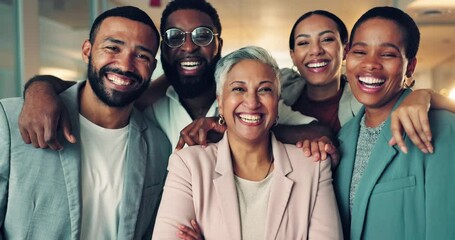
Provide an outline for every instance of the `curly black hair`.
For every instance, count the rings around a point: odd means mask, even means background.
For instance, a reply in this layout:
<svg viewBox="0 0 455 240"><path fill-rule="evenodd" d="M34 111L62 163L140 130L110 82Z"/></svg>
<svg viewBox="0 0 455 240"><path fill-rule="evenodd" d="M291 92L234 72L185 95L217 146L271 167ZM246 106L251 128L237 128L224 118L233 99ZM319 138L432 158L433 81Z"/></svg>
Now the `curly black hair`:
<svg viewBox="0 0 455 240"><path fill-rule="evenodd" d="M202 12L206 14L211 18L216 29L216 32L221 36L222 27L220 21L219 16L215 8L209 3L204 0L173 0L168 3L162 14L160 26L160 31L163 35L166 29L164 29L166 25L169 15L178 10L188 9L197 10Z"/></svg>

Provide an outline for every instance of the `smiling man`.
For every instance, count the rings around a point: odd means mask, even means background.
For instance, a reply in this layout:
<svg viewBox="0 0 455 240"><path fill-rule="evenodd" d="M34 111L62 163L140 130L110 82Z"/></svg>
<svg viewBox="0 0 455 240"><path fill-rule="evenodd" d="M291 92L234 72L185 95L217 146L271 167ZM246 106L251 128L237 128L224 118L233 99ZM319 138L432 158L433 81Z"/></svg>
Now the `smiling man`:
<svg viewBox="0 0 455 240"><path fill-rule="evenodd" d="M148 86L150 77L156 66L155 56L159 45L159 34L153 22L146 13L134 7L119 7L104 12L93 23L89 39L82 44L82 57L88 65L88 80L80 82L59 95L59 99L69 111L69 119L75 130L77 144L63 143L64 149L58 152L48 149L37 149L30 145L24 144L17 126L17 120L22 102L20 98L0 100L0 239L150 239L166 173L167 159L171 149L163 132L152 124L145 121L142 114L133 108L133 103ZM159 144L153 140L159 138Z"/></svg>
<svg viewBox="0 0 455 240"><path fill-rule="evenodd" d="M153 104L151 108L147 108L145 112L151 118L155 117L159 124L166 133L175 148L180 135L180 131L195 119L202 117L212 117L218 115L216 98L214 73L216 64L220 58L222 45L220 20L216 11L209 3L199 0L177 0L169 3L162 15L160 29L163 40L161 44L161 60L166 79L172 84L167 90L165 95Z"/></svg>
<svg viewBox="0 0 455 240"><path fill-rule="evenodd" d="M218 13L212 5L204 0L175 0L169 2L162 14L160 29L163 41L161 43L161 58L166 80L160 90L156 89L157 84L152 84L138 101L146 116L151 122L157 122L165 133L174 148L178 145L181 131L195 120L205 117L216 117L218 113L214 74L216 64L220 58L223 41L221 37L222 29ZM54 81L48 75L43 83L43 77L34 78L25 93L26 99L21 117L20 126L25 142L34 144L34 146L43 148L49 146L54 149L61 149L56 133L57 123L62 124L65 137L71 141L70 132L63 118L59 118L62 114L54 100L46 100L67 87L71 84L65 81ZM310 125L314 118L305 116L291 109L280 101L278 124L298 125L300 126L281 126L275 133L280 140L290 143L307 138L314 138L329 134L327 129L317 125ZM216 126L216 120L212 121L211 127ZM158 95L162 96L156 100ZM40 98L40 102L35 100Z"/></svg>

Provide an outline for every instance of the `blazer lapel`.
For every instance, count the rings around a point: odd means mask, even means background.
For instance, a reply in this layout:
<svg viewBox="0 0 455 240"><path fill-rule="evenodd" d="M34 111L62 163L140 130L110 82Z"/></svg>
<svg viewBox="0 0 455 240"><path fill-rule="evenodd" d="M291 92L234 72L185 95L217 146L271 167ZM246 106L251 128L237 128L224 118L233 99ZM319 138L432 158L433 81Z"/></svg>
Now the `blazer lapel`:
<svg viewBox="0 0 455 240"><path fill-rule="evenodd" d="M384 125L380 135L371 153L369 162L362 178L359 184L353 205L355 206L352 210L351 217L352 215L351 226L351 239L361 239L362 231L364 226L366 213L370 197L375 186L382 174L398 152L399 151L396 146L392 147L388 145L388 141L391 139L392 135L390 130L391 126L390 114ZM394 110L411 91L406 89L401 95L399 99L392 109Z"/></svg>
<svg viewBox="0 0 455 240"><path fill-rule="evenodd" d="M349 128L349 131L340 131L340 135L338 136L340 145L339 149L342 157L340 163L338 167L334 173L334 189L336 194L338 206L340 212L340 216L342 220L343 227L343 231L345 236L349 236L351 216L349 206L349 196L352 174L356 152L356 146L358 138L360 122L361 117L363 114L362 110L348 125L354 127Z"/></svg>
<svg viewBox="0 0 455 240"><path fill-rule="evenodd" d="M81 159L80 150L80 146L77 142L76 144L65 144L63 150L59 152L62 167L65 180L68 197L68 202L71 225L71 239L79 239L80 235L81 218L82 204L80 177L81 172L80 163Z"/></svg>
<svg viewBox="0 0 455 240"><path fill-rule="evenodd" d="M274 162L274 175L272 178L272 184L270 190L270 194L268 207L267 211L266 230L265 239L275 239L288 203L294 182L285 176L291 172L292 172L292 167L284 146L276 140L272 133L272 146L274 158L279 160Z"/></svg>
<svg viewBox="0 0 455 240"><path fill-rule="evenodd" d="M220 176L216 178L213 181L216 192L220 205L221 211L227 231L230 235L230 239L236 239L240 240L241 238L240 208L239 207L236 187L234 181L234 175L232 165L230 150L228 143L227 137L227 133L225 133L224 137L218 144L218 152L217 161L216 165L215 170Z"/></svg>
<svg viewBox="0 0 455 240"><path fill-rule="evenodd" d="M360 239L364 224L366 212L371 194L377 182L388 165L398 152L396 149L388 145L388 140L384 134L385 131L390 132L390 124L385 124L380 135L370 156L370 160L358 187L355 197L353 207L351 214L352 218L351 223L351 239Z"/></svg>
<svg viewBox="0 0 455 240"><path fill-rule="evenodd" d="M147 157L147 146L144 140L143 140L141 132L145 130L146 126L142 119L135 110L133 110L129 125L128 142L127 150L124 168L124 183L121 203L120 205L118 239L133 239L134 237L142 195L145 176Z"/></svg>
<svg viewBox="0 0 455 240"><path fill-rule="evenodd" d="M71 225L71 239L80 239L80 233L82 209L81 204L82 206L81 180L80 178L81 174L81 148L79 143L80 139L78 91L84 84L84 82L80 82L60 95L68 110L70 121L72 125L73 132L78 140L79 141L75 144L68 143L65 139L63 142L64 149L59 152L60 159L65 180L68 197L68 202ZM63 135L59 131L59 139L64 139Z"/></svg>

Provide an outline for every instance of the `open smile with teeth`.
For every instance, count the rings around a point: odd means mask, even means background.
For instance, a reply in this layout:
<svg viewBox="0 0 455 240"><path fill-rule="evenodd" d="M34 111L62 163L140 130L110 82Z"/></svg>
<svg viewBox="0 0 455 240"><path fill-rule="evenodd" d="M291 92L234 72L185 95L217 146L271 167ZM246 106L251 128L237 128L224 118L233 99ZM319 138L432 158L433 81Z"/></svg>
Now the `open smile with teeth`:
<svg viewBox="0 0 455 240"><path fill-rule="evenodd" d="M359 81L366 87L371 88L377 88L383 85L385 81L386 80L372 77L359 77Z"/></svg>
<svg viewBox="0 0 455 240"><path fill-rule="evenodd" d="M314 62L306 64L307 67L310 68L319 68L327 66L329 62L327 61L323 61L325 62Z"/></svg>
<svg viewBox="0 0 455 240"><path fill-rule="evenodd" d="M128 86L132 84L134 82L129 79L126 79L114 74L107 74L107 76L106 76L108 80L116 85L123 86Z"/></svg>
<svg viewBox="0 0 455 240"><path fill-rule="evenodd" d="M238 116L240 117L242 121L249 123L256 123L260 122L262 118L262 114L253 114L255 115L249 114L239 114Z"/></svg>
<svg viewBox="0 0 455 240"><path fill-rule="evenodd" d="M194 70L201 66L203 64L199 61L184 61L186 62L181 62L180 65L181 68L187 70Z"/></svg>

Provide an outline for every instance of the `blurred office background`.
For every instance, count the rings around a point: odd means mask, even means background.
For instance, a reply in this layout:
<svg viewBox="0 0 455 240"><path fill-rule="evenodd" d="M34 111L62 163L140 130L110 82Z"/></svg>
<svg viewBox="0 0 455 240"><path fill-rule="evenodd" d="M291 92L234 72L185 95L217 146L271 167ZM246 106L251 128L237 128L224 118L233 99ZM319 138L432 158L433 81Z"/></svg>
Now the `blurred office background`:
<svg viewBox="0 0 455 240"><path fill-rule="evenodd" d="M349 29L361 14L372 7L385 5L398 7L409 13L419 25L422 34L421 47L419 51L417 69L415 74L416 88L431 88L446 95L455 89L455 0L288 0L208 0L219 12L223 29L222 36L224 40L223 55L246 45L257 45L268 49L278 61L280 67L292 67L292 62L289 55L288 42L290 29L297 18L307 11L318 9L330 10L344 20ZM52 74L67 80L80 80L85 78L86 67L81 58L81 47L83 40L87 38L91 22L101 12L112 7L124 5L133 5L147 11L158 27L162 11L170 0L0 0L0 98L16 96L21 96L22 87L26 80L36 74ZM153 77L159 76L162 72L159 66Z"/></svg>

